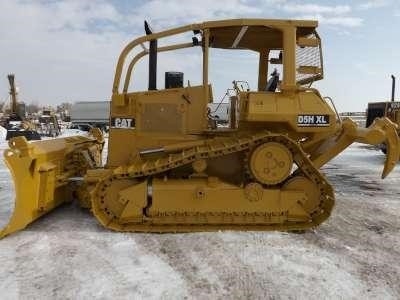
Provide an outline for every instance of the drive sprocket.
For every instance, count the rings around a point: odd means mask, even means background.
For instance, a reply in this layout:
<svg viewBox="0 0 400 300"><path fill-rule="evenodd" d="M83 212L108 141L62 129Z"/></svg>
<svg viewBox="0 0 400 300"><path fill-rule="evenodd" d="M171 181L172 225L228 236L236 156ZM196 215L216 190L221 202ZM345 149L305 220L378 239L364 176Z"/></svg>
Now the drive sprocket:
<svg viewBox="0 0 400 300"><path fill-rule="evenodd" d="M250 154L249 165L249 170L251 174L259 183L267 185L273 185L278 184L286 180L292 171L293 161L293 155L287 147L281 143L270 141L257 146Z"/></svg>

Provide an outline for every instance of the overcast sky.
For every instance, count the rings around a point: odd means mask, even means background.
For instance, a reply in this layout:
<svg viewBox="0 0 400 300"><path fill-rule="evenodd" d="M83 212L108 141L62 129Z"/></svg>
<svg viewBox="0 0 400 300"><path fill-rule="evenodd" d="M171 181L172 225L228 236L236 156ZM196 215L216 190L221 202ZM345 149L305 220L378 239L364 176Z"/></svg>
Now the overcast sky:
<svg viewBox="0 0 400 300"><path fill-rule="evenodd" d="M368 101L389 100L391 91L390 74L398 75L400 84L400 0L352 1L232 0L164 0L142 1L118 0L20 1L0 0L0 100L6 99L8 92L7 73L15 73L20 92L20 99L28 103L33 101L42 105L65 102L106 100L110 98L115 66L120 51L131 40L143 34L143 20L148 19L155 31L206 20L243 17L254 18L280 18L317 19L320 23L318 30L322 38L325 69L325 79L316 85L323 95L332 97L340 111L363 111ZM211 58L210 80L214 86L214 101L218 101L234 79L248 79L255 89L258 58L252 53L245 52L238 54L213 50ZM195 83L200 80L200 49L190 49L195 53L185 51L175 54L162 55L159 59L159 89L163 86L162 73L167 70L185 71L185 79ZM146 88L145 60L134 74L136 88Z"/></svg>

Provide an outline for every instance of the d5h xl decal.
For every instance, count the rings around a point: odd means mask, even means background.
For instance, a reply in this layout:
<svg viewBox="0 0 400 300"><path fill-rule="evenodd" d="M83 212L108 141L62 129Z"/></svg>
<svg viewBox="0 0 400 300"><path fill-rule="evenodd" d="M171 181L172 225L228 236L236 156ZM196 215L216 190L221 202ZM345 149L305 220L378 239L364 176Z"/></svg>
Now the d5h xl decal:
<svg viewBox="0 0 400 300"><path fill-rule="evenodd" d="M329 126L329 115L298 115L297 122L297 126L302 127L324 127Z"/></svg>

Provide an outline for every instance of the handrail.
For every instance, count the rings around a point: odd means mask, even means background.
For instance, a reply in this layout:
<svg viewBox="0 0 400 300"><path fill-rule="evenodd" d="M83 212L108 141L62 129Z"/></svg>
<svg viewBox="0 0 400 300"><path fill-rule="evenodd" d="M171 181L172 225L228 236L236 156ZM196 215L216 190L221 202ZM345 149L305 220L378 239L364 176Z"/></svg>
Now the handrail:
<svg viewBox="0 0 400 300"><path fill-rule="evenodd" d="M342 120L337 110L333 100L331 97L327 96L326 95L323 99L325 100L329 100L330 101L333 108L336 114L340 124L342 123Z"/></svg>
<svg viewBox="0 0 400 300"><path fill-rule="evenodd" d="M146 42L153 40L183 33L185 32L202 30L203 31L207 31L207 29L232 26L265 26L271 28L275 28L282 31L292 31L288 28L295 27L318 27L318 21L296 20L286 20L254 19L232 19L230 20L211 21L202 23L196 23L171 29L142 36L134 40L127 44L120 54L118 60L116 67L113 84L112 91L113 94L118 94L122 73L126 58L133 48ZM294 42L289 37L286 42Z"/></svg>
<svg viewBox="0 0 400 300"><path fill-rule="evenodd" d="M132 72L134 65L143 57L148 54L148 50L144 50L140 52L131 60L127 70L123 89L123 93L127 93L128 88L130 83ZM182 44L178 44L167 46L165 46L157 48L157 52L162 52L174 50L187 48L197 46L201 46L199 45L195 45L192 43L180 43Z"/></svg>
<svg viewBox="0 0 400 300"><path fill-rule="evenodd" d="M200 28L200 24L193 24L184 26L164 31L143 36L136 39L130 42L122 51L118 59L115 74L113 85L112 93L117 95L122 74L123 66L126 58L133 48L145 42L165 37L182 33L198 29Z"/></svg>

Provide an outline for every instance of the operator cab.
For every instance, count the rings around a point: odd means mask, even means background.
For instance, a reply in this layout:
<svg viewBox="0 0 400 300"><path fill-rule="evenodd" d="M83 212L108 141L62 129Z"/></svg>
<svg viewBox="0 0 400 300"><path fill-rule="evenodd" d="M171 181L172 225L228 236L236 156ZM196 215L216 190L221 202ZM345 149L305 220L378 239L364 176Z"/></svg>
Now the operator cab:
<svg viewBox="0 0 400 300"><path fill-rule="evenodd" d="M213 94L209 78L209 70L218 64L217 60L210 65L211 51L218 50L230 51L235 54L241 53L255 58L256 63L250 65L258 66L258 77L251 81L234 80L232 87L228 86L228 77L239 76L250 68L230 70L229 66L218 70L216 91L219 95L225 90L225 96L215 104L229 103L229 129L236 129L245 122L263 120L271 113L279 114L278 101L282 102L279 95L297 92L301 86L311 85L315 81L323 78L323 71L320 39L315 30L317 21L294 21L251 19L236 19L238 20L214 21L189 25L162 32L154 32L146 21L145 30L146 35L130 43L123 51L118 62L113 88L112 117L126 117L126 110L135 113L130 124L134 124L134 129L140 132L155 134L199 134L208 130L216 130L218 121L209 105L213 100ZM165 75L165 89L157 89L157 60L160 53L192 48L200 47L202 62L200 68L202 83L198 85L184 84L184 74L181 70L167 71ZM148 91L128 92L132 76L132 71L136 63L144 56L149 56L148 77ZM190 39L183 43L175 43L159 45L159 40L183 34L189 35ZM137 45L144 50L135 55L130 63L124 66L127 55ZM121 76L124 69L126 73L122 94L119 92ZM123 109L127 104L131 105L130 110ZM199 57L193 54L193 58ZM234 60L230 64L238 62Z"/></svg>

